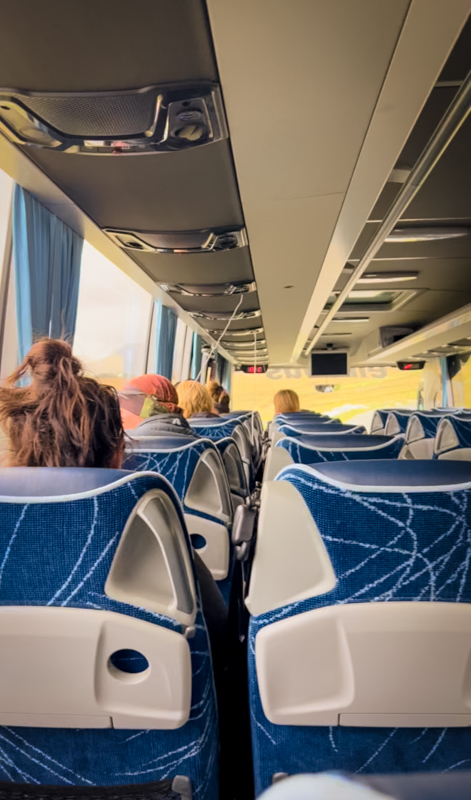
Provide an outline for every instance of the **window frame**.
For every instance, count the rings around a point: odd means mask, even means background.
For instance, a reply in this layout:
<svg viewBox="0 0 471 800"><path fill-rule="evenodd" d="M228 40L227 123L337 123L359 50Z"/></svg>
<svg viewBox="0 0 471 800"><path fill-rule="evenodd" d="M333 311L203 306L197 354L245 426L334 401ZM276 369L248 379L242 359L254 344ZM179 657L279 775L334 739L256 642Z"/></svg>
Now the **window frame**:
<svg viewBox="0 0 471 800"><path fill-rule="evenodd" d="M7 309L10 285L13 269L13 245L12 222L12 206L13 190L12 188L10 199L4 250L2 256L0 278L0 373L2 368L3 354L5 343L4 339L5 335Z"/></svg>

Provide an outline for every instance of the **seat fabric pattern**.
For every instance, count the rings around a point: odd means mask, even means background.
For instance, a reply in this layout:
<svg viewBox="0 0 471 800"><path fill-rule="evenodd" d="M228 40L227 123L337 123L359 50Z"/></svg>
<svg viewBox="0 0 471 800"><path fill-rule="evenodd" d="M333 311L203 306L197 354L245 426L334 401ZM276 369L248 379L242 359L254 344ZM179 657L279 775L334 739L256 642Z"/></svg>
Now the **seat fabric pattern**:
<svg viewBox="0 0 471 800"><path fill-rule="evenodd" d="M202 454L207 450L215 447L211 443L203 440L196 440L189 445L171 450L135 450L126 454L123 465L124 469L135 471L149 471L158 473L166 478L174 488L182 502L184 501L192 476Z"/></svg>
<svg viewBox="0 0 471 800"><path fill-rule="evenodd" d="M278 441L275 447L282 447L287 450L295 463L308 465L323 462L346 460L394 459L398 457L404 443L402 437L398 437L381 445L375 445L373 450L369 447L353 447L346 444L345 449L337 449L333 450L325 449L309 444L306 437L304 441L287 438ZM339 436L338 448L342 448L341 436ZM333 437L328 437L330 443Z"/></svg>
<svg viewBox="0 0 471 800"><path fill-rule="evenodd" d="M220 439L232 436L234 430L237 426L243 424L237 419L220 424L220 423L200 425L192 424L191 426L200 436L217 442Z"/></svg>
<svg viewBox="0 0 471 800"><path fill-rule="evenodd" d="M419 413L410 416L407 431L412 425L412 420L419 420L423 433L423 438L434 438L439 424L443 418L443 415L433 415L435 416ZM414 439L410 440L414 442Z"/></svg>
<svg viewBox="0 0 471 800"><path fill-rule="evenodd" d="M420 771L447 771L471 768L471 733L467 728L427 729L279 726L271 724L264 715L257 684L255 657L255 638L259 630L272 623L314 609L336 604L392 601L471 602L471 491L388 493L383 492L365 493L344 489L322 481L308 467L286 467L277 479L291 482L302 495L321 533L337 578L336 588L326 594L298 602L252 618L249 633L249 682L254 763L257 794L270 785L274 772L294 773L341 770L353 773L389 773Z"/></svg>
<svg viewBox="0 0 471 800"><path fill-rule="evenodd" d="M297 438L305 436L328 435L336 435L344 433L357 434L363 434L367 432L364 426L352 426L335 423L327 424L314 424L311 426L306 426L295 428L287 425L283 425L279 428L279 432L289 437L293 437Z"/></svg>
<svg viewBox="0 0 471 800"><path fill-rule="evenodd" d="M405 433L407 428L408 423L410 418L410 414L398 412L394 411L389 413L388 417L394 417L399 427L399 433Z"/></svg>
<svg viewBox="0 0 471 800"><path fill-rule="evenodd" d="M236 443L232 436L224 439L216 441L216 446L223 460L231 491L235 490L245 497L248 496L248 489L246 483L242 460ZM225 456L226 452L230 447L236 462L229 462Z"/></svg>
<svg viewBox="0 0 471 800"><path fill-rule="evenodd" d="M389 410L376 409L373 415L371 426L371 432L374 433L376 429L384 428L389 414Z"/></svg>
<svg viewBox="0 0 471 800"><path fill-rule="evenodd" d="M183 505L184 511L200 517L213 520L215 517L200 510L187 507L184 502L193 474L202 454L210 448L215 449L215 445L203 439L199 439L180 449L165 451L139 451L129 452L124 460L123 468L137 472L148 471L155 472L165 477L175 489ZM218 585L226 602L229 602L232 584L232 568L227 577L222 581L218 581Z"/></svg>
<svg viewBox="0 0 471 800"><path fill-rule="evenodd" d="M440 422L445 419L452 425L458 441L458 444L456 448L449 448L452 449L471 448L471 418L462 418L454 416L441 416ZM434 453L434 460L439 456L435 453Z"/></svg>
<svg viewBox="0 0 471 800"><path fill-rule="evenodd" d="M218 727L209 643L199 603L195 637L189 640L193 673L191 714L188 722L178 730L129 731L114 729L76 729L0 727L0 780L22 783L87 787L147 783L179 775L188 775L192 781L193 796L202 800L217 800ZM98 490L91 496L56 502L7 502L0 497L0 604L6 606L51 606L108 610L140 619L179 631L179 623L162 615L107 597L104 592L105 583L126 522L138 499L151 489L163 487L166 483L156 476L136 474L117 484Z"/></svg>

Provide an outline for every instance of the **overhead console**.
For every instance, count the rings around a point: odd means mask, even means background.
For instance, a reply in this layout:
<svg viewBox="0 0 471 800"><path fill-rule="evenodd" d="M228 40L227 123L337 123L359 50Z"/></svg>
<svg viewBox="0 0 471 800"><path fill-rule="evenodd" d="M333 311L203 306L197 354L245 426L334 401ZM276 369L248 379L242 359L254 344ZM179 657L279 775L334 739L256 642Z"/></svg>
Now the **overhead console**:
<svg viewBox="0 0 471 800"><path fill-rule="evenodd" d="M15 0L4 0L1 14L3 47L0 53L0 134L9 139L50 178L183 309L193 315L196 323L217 339L231 320L228 332L261 327L261 317L248 240L238 190L213 45L204 0L135 0L130 14L128 0L114 0L112 12L106 0L93 0L93 14L84 14L82 9L67 7L59 0L44 0L40 8L30 8L26 19Z"/></svg>
<svg viewBox="0 0 471 800"><path fill-rule="evenodd" d="M172 87L156 86L111 92L47 93L17 91L0 88L0 131L15 144L52 149L70 153L94 155L125 155L175 151L209 144L228 137L220 91L217 85Z"/></svg>
<svg viewBox="0 0 471 800"><path fill-rule="evenodd" d="M212 253L244 247L248 245L247 235L245 229L208 230L196 231L162 232L149 232L114 230L110 228L104 231L121 247L137 251L180 255L185 254Z"/></svg>

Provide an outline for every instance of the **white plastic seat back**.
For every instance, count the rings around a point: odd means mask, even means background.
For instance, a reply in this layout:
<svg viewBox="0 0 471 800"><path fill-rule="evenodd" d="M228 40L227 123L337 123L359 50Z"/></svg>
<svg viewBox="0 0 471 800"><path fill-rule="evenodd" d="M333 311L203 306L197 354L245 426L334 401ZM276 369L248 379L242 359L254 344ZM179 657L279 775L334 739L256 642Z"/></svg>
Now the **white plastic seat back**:
<svg viewBox="0 0 471 800"><path fill-rule="evenodd" d="M110 728L160 730L179 728L189 719L192 681L191 656L186 634L195 624L197 605L192 565L187 539L174 503L164 488L153 488L138 498L122 533L108 573L102 596L116 607L137 608L146 612L155 622L81 601L84 607L59 607L52 605L0 605L0 725L55 728ZM58 525L55 510L65 497L49 498L51 526ZM174 627L155 624L162 617L175 622ZM141 668L126 669L128 660L140 662ZM39 501L20 498L26 508ZM42 578L40 571L37 577L28 576L32 586ZM71 509L81 502L82 494L70 502ZM124 471L123 485L141 476L128 477ZM147 473L155 484L161 485L162 479ZM76 583L71 577L65 587Z"/></svg>
<svg viewBox="0 0 471 800"><path fill-rule="evenodd" d="M463 416L459 417L444 417L441 421L437 429L437 433L435 443L434 457L443 460L471 461L471 420Z"/></svg>
<svg viewBox="0 0 471 800"><path fill-rule="evenodd" d="M256 551L246 604L251 614L264 621L256 626L255 655L258 688L264 714L273 725L407 728L412 727L468 727L471 723L471 610L469 578L456 603L457 589L448 588L442 602L423 602L420 589L414 584L417 601L409 600L411 590L402 586L400 578L409 547L407 535L396 525L397 503L421 512L409 522L419 550L427 544L437 559L444 549L442 530L448 530L440 515L437 530L430 531L421 515L426 504L431 523L440 511L450 513L471 494L471 470L457 464L449 469L432 460L415 465L394 461L333 462L313 468L298 465L286 468L275 481L263 485ZM364 550L353 545L368 544L372 554L396 537L406 550L391 551L387 565L375 567L376 583L367 571ZM332 593L331 603L311 609L302 601L326 598ZM379 527L377 510L382 511L389 513L387 527ZM319 519L313 515L299 487L319 511ZM334 508L345 525L338 527L330 516ZM395 562L400 567L396 580L387 577ZM448 586L446 574L439 573L437 587ZM335 574L331 553L342 567L342 573ZM452 528L454 541L464 548L459 532ZM420 561L413 569L421 575ZM346 476L356 476L350 485ZM373 599L361 600L370 593Z"/></svg>

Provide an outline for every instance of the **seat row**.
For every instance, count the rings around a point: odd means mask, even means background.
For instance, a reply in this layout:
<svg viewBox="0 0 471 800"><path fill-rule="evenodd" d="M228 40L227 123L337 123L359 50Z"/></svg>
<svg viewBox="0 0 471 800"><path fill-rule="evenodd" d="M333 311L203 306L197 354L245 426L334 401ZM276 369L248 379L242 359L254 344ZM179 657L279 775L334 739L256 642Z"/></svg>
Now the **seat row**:
<svg viewBox="0 0 471 800"><path fill-rule="evenodd" d="M469 704L471 643L471 510L471 463L447 460L403 460L395 459L287 465L272 481L264 481L256 549L246 603L251 615L249 631L249 671L253 753L257 795L281 776L303 772L342 771L354 774L462 770L471 766L471 708Z"/></svg>
<svg viewBox="0 0 471 800"><path fill-rule="evenodd" d="M263 486L257 544L246 601L251 616L249 631L249 696L255 781L258 795L280 776L329 770L365 773L462 770L471 765L471 688L470 463L450 461L372 460L289 466ZM218 725L212 663L190 543L179 497L166 479L156 473L119 470L19 468L0 471L0 675L0 767L8 782L94 786L162 782L176 797L218 799Z"/></svg>
<svg viewBox="0 0 471 800"><path fill-rule="evenodd" d="M189 534L193 545L216 580L227 602L231 592L234 561L231 540L231 532L235 511L239 505L249 503L261 457L261 423L259 415L240 411L220 418L196 420L191 425L200 438L177 436L136 436L129 442L123 466L127 470L156 472L169 480L181 501Z"/></svg>
<svg viewBox="0 0 471 800"><path fill-rule="evenodd" d="M218 795L219 742L217 708L213 668L214 642L209 643L193 556L195 548L206 561L229 606L234 561L231 537L234 507L250 500L253 481L261 456L262 427L258 415L240 414L198 425L199 438L157 436L132 439L127 447L124 470L21 468L0 470L0 755L0 782L87 787L155 783L154 796L216 799Z"/></svg>
<svg viewBox="0 0 471 800"><path fill-rule="evenodd" d="M422 412L410 410L392 411L377 411L374 415L371 434L365 434L364 428L344 425L326 419L321 422L315 417L291 418L288 425L284 420L280 420L268 454L264 477L269 480L274 478L282 468L294 463L312 464L340 460L401 459L424 459L432 458L469 460L471 456L471 414L465 410L445 410Z"/></svg>

